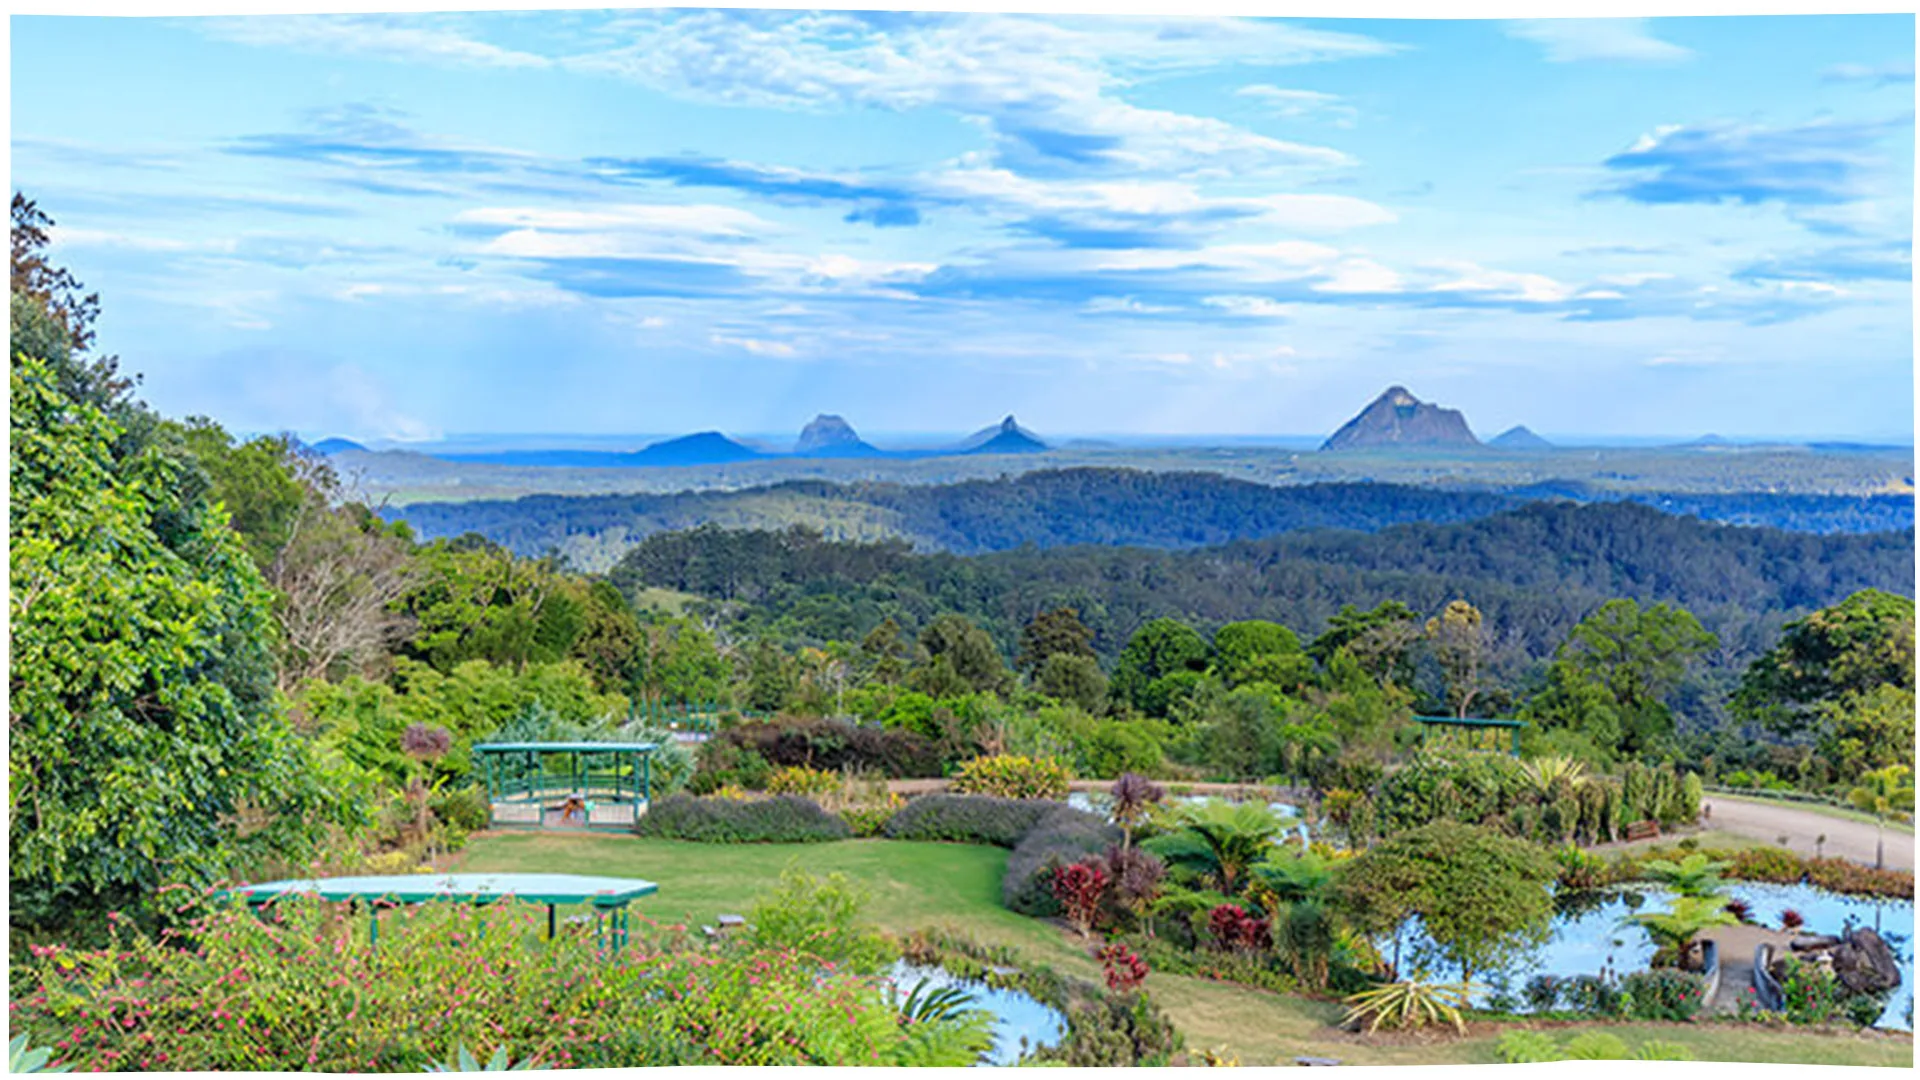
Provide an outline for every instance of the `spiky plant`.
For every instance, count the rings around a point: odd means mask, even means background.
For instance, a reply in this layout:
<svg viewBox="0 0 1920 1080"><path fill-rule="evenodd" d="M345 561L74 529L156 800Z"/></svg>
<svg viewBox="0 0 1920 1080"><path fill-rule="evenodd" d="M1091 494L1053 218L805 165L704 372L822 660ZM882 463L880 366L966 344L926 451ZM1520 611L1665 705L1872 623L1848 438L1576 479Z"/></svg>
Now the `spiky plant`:
<svg viewBox="0 0 1920 1080"><path fill-rule="evenodd" d="M1127 772L1117 778L1111 788L1113 821L1123 830L1123 846L1131 847L1133 830L1145 820L1152 807L1164 799L1164 789L1138 773Z"/></svg>
<svg viewBox="0 0 1920 1080"><path fill-rule="evenodd" d="M1258 802L1230 803L1216 798L1180 806L1172 819L1183 831L1199 841L1200 868L1213 880L1220 892L1230 896L1237 895L1248 868L1271 851L1273 838L1284 830L1285 824L1269 806ZM1180 856L1171 851L1165 854L1170 860Z"/></svg>
<svg viewBox="0 0 1920 1080"><path fill-rule="evenodd" d="M1415 979L1383 984L1350 996L1344 1000L1349 1009L1343 1021L1348 1024L1362 1024L1370 1034L1382 1027L1406 1029L1414 1029L1448 1023L1464 1036L1466 1028L1462 1013L1468 1006L1473 990L1471 983L1439 984L1426 982Z"/></svg>
<svg viewBox="0 0 1920 1080"><path fill-rule="evenodd" d="M1523 774L1528 787L1544 798L1552 795L1561 785L1569 789L1580 787L1586 780L1586 766L1572 757L1549 755L1531 759L1523 765Z"/></svg>
<svg viewBox="0 0 1920 1080"><path fill-rule="evenodd" d="M1687 856L1678 862L1663 859L1649 860L1641 865L1641 871L1649 879L1664 885L1683 897L1710 897L1718 894L1723 884L1721 874L1730 866L1728 862L1711 860L1707 855L1695 853Z"/></svg>
<svg viewBox="0 0 1920 1080"><path fill-rule="evenodd" d="M51 1066L47 1064L52 1052L45 1048L28 1048L28 1035L22 1034L13 1038L9 1043L9 1074L30 1073L64 1073L70 1071L70 1066L64 1064Z"/></svg>
<svg viewBox="0 0 1920 1080"><path fill-rule="evenodd" d="M484 1065L477 1060L462 1043L457 1047L455 1057L447 1062L430 1064L425 1071L434 1073L490 1071L526 1071L533 1067L535 1059L529 1058L511 1064L506 1046L497 1047Z"/></svg>

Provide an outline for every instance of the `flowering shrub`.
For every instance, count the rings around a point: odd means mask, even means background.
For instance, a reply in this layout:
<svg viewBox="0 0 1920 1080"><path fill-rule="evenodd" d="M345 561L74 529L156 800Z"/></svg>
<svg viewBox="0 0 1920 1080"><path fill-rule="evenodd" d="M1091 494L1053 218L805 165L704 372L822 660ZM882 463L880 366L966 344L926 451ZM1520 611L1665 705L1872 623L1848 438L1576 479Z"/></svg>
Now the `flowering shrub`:
<svg viewBox="0 0 1920 1080"><path fill-rule="evenodd" d="M1705 981L1700 975L1671 968L1654 968L1630 974L1622 981L1627 1015L1633 1019L1650 1020L1686 1021L1694 1017L1704 1005Z"/></svg>
<svg viewBox="0 0 1920 1080"><path fill-rule="evenodd" d="M963 793L992 795L1005 798L1061 800L1067 795L1071 777L1065 766L1052 759L1010 755L976 757L964 763L953 777L953 790Z"/></svg>
<svg viewBox="0 0 1920 1080"><path fill-rule="evenodd" d="M1266 952L1272 949L1271 925L1269 921L1235 904L1221 904L1209 911L1208 924L1209 932L1218 947L1251 952Z"/></svg>
<svg viewBox="0 0 1920 1080"><path fill-rule="evenodd" d="M851 835L847 823L804 797L788 795L749 800L738 800L677 794L655 803L635 825L637 835L708 842L735 843L770 842L783 843L839 840Z"/></svg>
<svg viewBox="0 0 1920 1080"><path fill-rule="evenodd" d="M887 824L885 834L892 839L950 841L1013 848L1046 817L1065 808L1058 805L1035 801L979 796L932 794L910 800Z"/></svg>
<svg viewBox="0 0 1920 1080"><path fill-rule="evenodd" d="M1051 877L1050 888L1064 910L1069 920L1083 936L1090 934L1100 914L1100 910L1111 880L1104 866L1097 860L1089 860L1057 868Z"/></svg>
<svg viewBox="0 0 1920 1080"><path fill-rule="evenodd" d="M1794 1024L1825 1024L1843 1013L1842 991L1831 971L1823 967L1790 958L1786 962L1786 971L1779 981L1787 1019Z"/></svg>
<svg viewBox="0 0 1920 1080"><path fill-rule="evenodd" d="M384 914L378 949L367 944L366 918L320 902L289 902L264 917L233 909L215 910L153 940L118 924L112 946L93 953L47 948L15 974L12 1026L79 1070L420 1071L466 1047L483 1057L500 1047L549 1067L618 1067L710 1064L815 1065L969 1064L941 1044L939 1025L900 1026L895 1008L877 981L828 968L820 957L796 949L732 946L717 952L691 945L679 930L641 923L625 951L609 957L590 930L572 928L543 942L544 914L524 905L428 905Z"/></svg>
<svg viewBox="0 0 1920 1080"><path fill-rule="evenodd" d="M1610 979L1595 975L1581 974L1560 981L1558 991L1560 999L1569 1010L1586 1016L1610 1019L1621 1017L1626 1004L1622 990Z"/></svg>
<svg viewBox="0 0 1920 1080"><path fill-rule="evenodd" d="M1099 954L1109 989L1119 992L1131 992L1139 988L1149 973L1147 962L1124 943L1114 942L1104 947Z"/></svg>
<svg viewBox="0 0 1920 1080"><path fill-rule="evenodd" d="M863 838L881 837L887 824L897 811L894 805L852 806L843 808L837 812L847 824L853 836Z"/></svg>
<svg viewBox="0 0 1920 1080"><path fill-rule="evenodd" d="M777 769L769 775L765 788L771 794L820 795L838 792L841 786L841 778L839 774L802 765L795 765Z"/></svg>

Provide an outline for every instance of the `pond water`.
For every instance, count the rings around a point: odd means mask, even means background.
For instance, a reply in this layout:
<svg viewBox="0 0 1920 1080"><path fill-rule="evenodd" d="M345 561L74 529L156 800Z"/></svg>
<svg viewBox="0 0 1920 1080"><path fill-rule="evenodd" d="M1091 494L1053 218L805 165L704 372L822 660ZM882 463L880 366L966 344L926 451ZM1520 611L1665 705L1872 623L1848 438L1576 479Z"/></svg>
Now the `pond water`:
<svg viewBox="0 0 1920 1080"><path fill-rule="evenodd" d="M1111 820L1112 797L1104 792L1073 791L1068 794L1067 804L1075 809L1104 816ZM1283 841L1296 834L1304 840L1310 839L1307 823L1301 818L1299 808L1292 804L1275 801L1267 804L1276 814L1291 823L1276 840ZM1166 802L1201 803L1218 796L1188 795L1184 796L1168 796ZM1228 799L1229 803L1241 801Z"/></svg>
<svg viewBox="0 0 1920 1080"><path fill-rule="evenodd" d="M1064 1036L1066 1028L1065 1015L1021 991L996 988L976 981L962 979L939 967L915 965L902 960L895 963L887 977L902 1000L923 982L934 988L957 986L973 994L973 1006L992 1013L994 1048L979 1064L983 1066L1007 1066L1016 1064L1029 1049L1053 1046Z"/></svg>
<svg viewBox="0 0 1920 1080"><path fill-rule="evenodd" d="M1554 918L1551 940L1526 959L1504 970L1516 995L1533 975L1548 974L1558 977L1611 973L1617 977L1647 968L1655 950L1644 929L1620 921L1630 913L1670 911L1672 895L1657 888L1631 887L1595 895L1566 905ZM1913 901L1880 901L1837 894L1805 884L1730 883L1726 894L1750 905L1750 918L1759 925L1780 927L1780 913L1791 908L1804 918L1803 932L1839 935L1859 925L1878 930L1900 963L1903 984L1893 992L1877 1026L1909 1031L1908 1011L1914 995ZM1431 943L1416 924L1404 928L1399 941L1404 963ZM1458 970L1438 962L1432 972L1442 978L1456 977Z"/></svg>

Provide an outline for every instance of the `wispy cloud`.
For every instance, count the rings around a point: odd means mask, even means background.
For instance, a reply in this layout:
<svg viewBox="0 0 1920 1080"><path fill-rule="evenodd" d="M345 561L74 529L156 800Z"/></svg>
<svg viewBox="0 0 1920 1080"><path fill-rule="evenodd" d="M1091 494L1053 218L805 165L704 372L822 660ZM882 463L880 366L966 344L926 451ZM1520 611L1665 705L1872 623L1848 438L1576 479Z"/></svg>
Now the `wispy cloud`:
<svg viewBox="0 0 1920 1080"><path fill-rule="evenodd" d="M1815 282L1819 283L1865 281L1912 281L1911 241L1901 240L1889 243L1848 245L1763 258L1736 271L1732 276L1737 280L1750 282L1773 281Z"/></svg>
<svg viewBox="0 0 1920 1080"><path fill-rule="evenodd" d="M1359 111L1347 103L1339 95L1311 90L1284 88L1268 84L1252 84L1236 90L1236 95L1256 100L1275 116L1286 119L1323 119L1343 127L1353 126Z"/></svg>
<svg viewBox="0 0 1920 1080"><path fill-rule="evenodd" d="M193 26L213 36L248 45L292 48L309 52L366 54L402 62L423 62L501 68L539 68L551 65L547 57L493 45L474 37L457 17L417 15L339 15L253 16L193 20Z"/></svg>
<svg viewBox="0 0 1920 1080"><path fill-rule="evenodd" d="M1606 167L1631 175L1607 192L1641 203L1776 203L1805 206L1845 203L1864 197L1863 174L1876 162L1869 149L1892 129L1889 124L1821 121L1796 126L1773 128L1731 124L1663 127L1641 138L1634 146L1605 160Z"/></svg>
<svg viewBox="0 0 1920 1080"><path fill-rule="evenodd" d="M1822 74L1823 81L1834 83L1864 83L1870 88L1880 88L1889 86L1910 85L1914 82L1914 63L1910 60L1877 65L1857 64L1840 64L1826 69Z"/></svg>
<svg viewBox="0 0 1920 1080"><path fill-rule="evenodd" d="M905 185L872 183L856 178L838 177L792 169L689 156L628 159L616 158L590 158L585 164L596 175L613 181L663 181L679 186L729 189L782 202L809 204L838 203L853 204L845 219L850 222L867 222L877 227L911 226L921 223L920 204L929 197Z"/></svg>
<svg viewBox="0 0 1920 1080"><path fill-rule="evenodd" d="M1521 19L1507 25L1507 34L1542 46L1546 60L1554 62L1602 61L1673 62L1686 60L1694 56L1691 50L1655 37L1646 18L1613 18L1591 19Z"/></svg>

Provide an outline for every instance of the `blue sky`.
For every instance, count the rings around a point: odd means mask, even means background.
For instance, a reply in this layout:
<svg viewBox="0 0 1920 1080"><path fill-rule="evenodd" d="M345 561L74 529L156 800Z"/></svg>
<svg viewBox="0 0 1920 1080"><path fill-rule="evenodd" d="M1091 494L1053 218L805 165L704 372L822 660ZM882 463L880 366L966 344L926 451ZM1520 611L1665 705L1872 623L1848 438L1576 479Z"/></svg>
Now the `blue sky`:
<svg viewBox="0 0 1920 1080"><path fill-rule="evenodd" d="M145 397L168 414L208 414L235 428L412 440L459 432L794 432L816 412L839 412L865 433L971 430L1010 412L1041 433L1312 433L1330 430L1390 383L1463 410L1483 437L1520 422L1546 433L1912 437L1911 271L1914 19L1904 16L1488 21L1169 19L690 10L148 19L13 18L13 183L56 217L58 255L104 297L101 344L145 376Z"/></svg>

